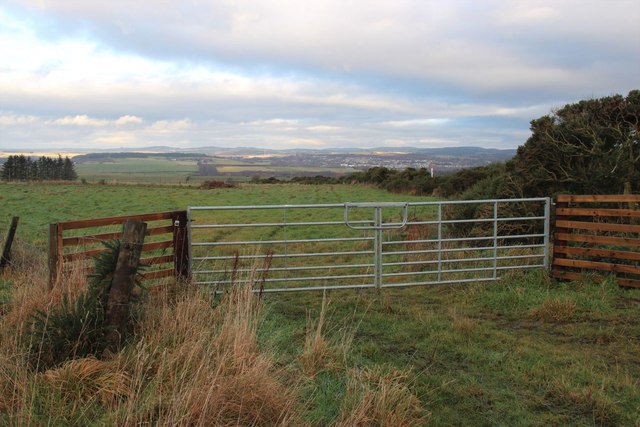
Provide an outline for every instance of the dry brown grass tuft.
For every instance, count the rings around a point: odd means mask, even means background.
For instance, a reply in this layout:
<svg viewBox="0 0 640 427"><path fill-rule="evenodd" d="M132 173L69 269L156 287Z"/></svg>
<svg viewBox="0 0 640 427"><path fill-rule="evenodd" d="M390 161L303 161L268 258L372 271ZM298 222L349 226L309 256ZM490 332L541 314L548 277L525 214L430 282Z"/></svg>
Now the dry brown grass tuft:
<svg viewBox="0 0 640 427"><path fill-rule="evenodd" d="M73 300L81 293L87 289L87 279L82 270L77 269L67 272L53 289L49 289L45 273L37 274L31 271L16 273L12 275L13 290L11 300L2 317L0 328L3 332L9 331L13 335L16 331L21 332L20 326L33 314L38 310L47 313L51 307L59 305L65 296Z"/></svg>
<svg viewBox="0 0 640 427"><path fill-rule="evenodd" d="M478 325L478 321L474 319L468 317L458 312L457 308L454 307L449 310L449 317L451 318L452 324L453 329L458 333L463 336L468 337L472 334Z"/></svg>
<svg viewBox="0 0 640 427"><path fill-rule="evenodd" d="M294 425L301 424L296 407L296 387L284 383L285 372L276 366L273 358L258 349L256 332L260 313L260 302L248 286L238 286L225 295L220 305L214 309L212 298L195 290L188 291L172 303L167 303L148 313L141 327L142 339L125 355L120 357L120 363L129 370L134 381L132 388L133 392L124 409L111 420L114 424L127 425L146 423L165 425Z"/></svg>
<svg viewBox="0 0 640 427"><path fill-rule="evenodd" d="M386 370L379 367L369 369L353 371L347 382L347 398L343 405L341 415L335 426L344 427L371 426L398 427L407 426L425 425L430 417L423 409L419 400L411 391L408 386L410 373L396 369Z"/></svg>
<svg viewBox="0 0 640 427"><path fill-rule="evenodd" d="M113 405L118 399L129 395L131 380L127 374L121 370L118 365L112 362L98 360L92 357L70 360L60 367L44 372L41 377L44 384L57 391L64 400L80 405L91 400L96 400L106 405Z"/></svg>
<svg viewBox="0 0 640 427"><path fill-rule="evenodd" d="M315 323L308 314L307 325L303 351L299 357L299 361L303 372L309 377L313 377L323 370L338 368L340 356L339 355L340 351L339 347L328 341L324 334L324 329L326 318L326 314L329 303L325 294L323 297L322 304L318 320Z"/></svg>
<svg viewBox="0 0 640 427"><path fill-rule="evenodd" d="M573 300L566 298L567 299L555 298L546 298L539 306L531 310L530 315L534 318L546 322L564 322L572 319L576 311L577 305Z"/></svg>
<svg viewBox="0 0 640 427"><path fill-rule="evenodd" d="M15 412L20 408L27 393L28 385L28 372L24 364L14 358L7 357L5 354L0 354L0 414L9 414Z"/></svg>

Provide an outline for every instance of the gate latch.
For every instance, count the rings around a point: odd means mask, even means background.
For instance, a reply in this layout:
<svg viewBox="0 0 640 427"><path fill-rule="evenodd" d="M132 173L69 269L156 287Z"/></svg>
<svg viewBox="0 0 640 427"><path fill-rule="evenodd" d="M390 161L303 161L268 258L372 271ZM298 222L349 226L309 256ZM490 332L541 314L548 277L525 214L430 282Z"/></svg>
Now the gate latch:
<svg viewBox="0 0 640 427"><path fill-rule="evenodd" d="M390 202L368 203L351 203L349 202L344 204L344 222L349 228L357 230L383 230L400 229L406 226L408 219L408 202ZM349 211L353 208L373 208L376 212L373 225L357 225L350 221L349 216ZM382 217L382 212L384 208L403 208L402 218L402 222L392 222L384 223ZM358 223L362 223L362 221L358 221Z"/></svg>

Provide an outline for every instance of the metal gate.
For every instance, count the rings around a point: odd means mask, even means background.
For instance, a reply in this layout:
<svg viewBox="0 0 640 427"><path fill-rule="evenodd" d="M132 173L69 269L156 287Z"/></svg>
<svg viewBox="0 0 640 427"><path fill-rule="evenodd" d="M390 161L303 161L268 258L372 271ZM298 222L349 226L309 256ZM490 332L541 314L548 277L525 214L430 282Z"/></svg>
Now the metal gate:
<svg viewBox="0 0 640 427"><path fill-rule="evenodd" d="M486 281L498 279L503 271L548 267L550 198L520 199L426 202L395 202L288 205L189 207L189 219L191 274L195 284L214 286L218 291L237 283L251 282L265 292L363 288L382 288Z"/></svg>

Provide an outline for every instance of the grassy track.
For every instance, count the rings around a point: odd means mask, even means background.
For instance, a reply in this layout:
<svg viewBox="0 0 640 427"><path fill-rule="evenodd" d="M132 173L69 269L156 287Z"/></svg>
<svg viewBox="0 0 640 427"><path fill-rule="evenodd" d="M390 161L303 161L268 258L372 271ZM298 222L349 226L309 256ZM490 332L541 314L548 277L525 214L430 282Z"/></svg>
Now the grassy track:
<svg viewBox="0 0 640 427"><path fill-rule="evenodd" d="M559 425L640 425L640 290L621 290L610 282L557 283L538 270L526 274L515 273L495 283L371 291L335 291L326 295L328 303L323 311L323 296L319 293L266 295L257 326L258 347L275 360L260 372L279 373L272 378L255 379L230 378L240 384L284 384L296 405L289 425L493 425L516 426ZM235 189L203 190L188 187L15 184L0 184L0 230L4 230L13 214L22 217L18 231L18 268L30 265L26 260L38 257L24 247L45 249L47 223L76 219L179 209L192 205L220 205L326 203L356 201L425 200L354 186L245 185ZM187 398L207 387L209 378L196 378L189 395L182 394L189 381L176 381L184 376L215 370L216 364L175 374L146 347L132 346L113 360L119 369L136 379L138 366L146 376L155 369L167 368L166 377L152 376L149 390L141 386L132 404L73 399L48 384L19 365L20 353L5 353L15 346L16 317L32 305L11 306L17 295L37 295L48 304L52 298L41 291L26 291L46 286L34 272L13 271L0 277L0 309L0 336L2 343L0 374L0 423L63 424L102 424L163 419L161 409L184 401L188 408L197 408ZM210 305L198 303L199 311L163 312L164 308L151 305L140 338L158 344L157 354L165 354L178 369L191 363L202 342L186 350L179 344L203 336L206 343L217 337L207 335L208 322L220 322L220 317L210 313ZM259 394L246 394L268 406L269 389L275 397L284 390L258 388ZM133 363L147 357L149 365ZM256 362L252 355L246 366Z"/></svg>

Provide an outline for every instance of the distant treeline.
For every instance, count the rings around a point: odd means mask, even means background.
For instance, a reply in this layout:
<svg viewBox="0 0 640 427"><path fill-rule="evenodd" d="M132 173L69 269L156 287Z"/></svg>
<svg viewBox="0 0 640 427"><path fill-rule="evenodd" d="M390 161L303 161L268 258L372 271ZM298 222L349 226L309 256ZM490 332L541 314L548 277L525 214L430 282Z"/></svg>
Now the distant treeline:
<svg viewBox="0 0 640 427"><path fill-rule="evenodd" d="M0 177L4 180L67 180L72 181L78 178L73 161L68 157L63 158L60 156L54 158L43 156L35 160L30 157L22 155L15 155L7 157L0 170Z"/></svg>
<svg viewBox="0 0 640 427"><path fill-rule="evenodd" d="M409 168L401 171L380 167L375 167L340 178L304 177L290 181L302 183L367 183L395 192L404 192L419 195L433 195L445 198L480 199L547 197L559 194L640 194L640 90L631 90L627 96L617 95L570 104L549 114L531 121L532 135L517 151L515 156L506 162L462 170L452 175L431 178L426 169ZM271 179L259 182L275 182Z"/></svg>
<svg viewBox="0 0 640 427"><path fill-rule="evenodd" d="M311 185L332 184L369 184L393 192L417 195L437 196L447 198L456 197L480 181L492 176L501 174L504 170L504 164L499 163L490 165L462 170L454 174L432 177L426 168L407 168L403 170L392 169L385 167L375 167L362 171L355 172L342 177L314 176L302 176L294 177L289 180L281 180L274 177L263 179L254 178L253 182L267 184L274 184L286 182Z"/></svg>

